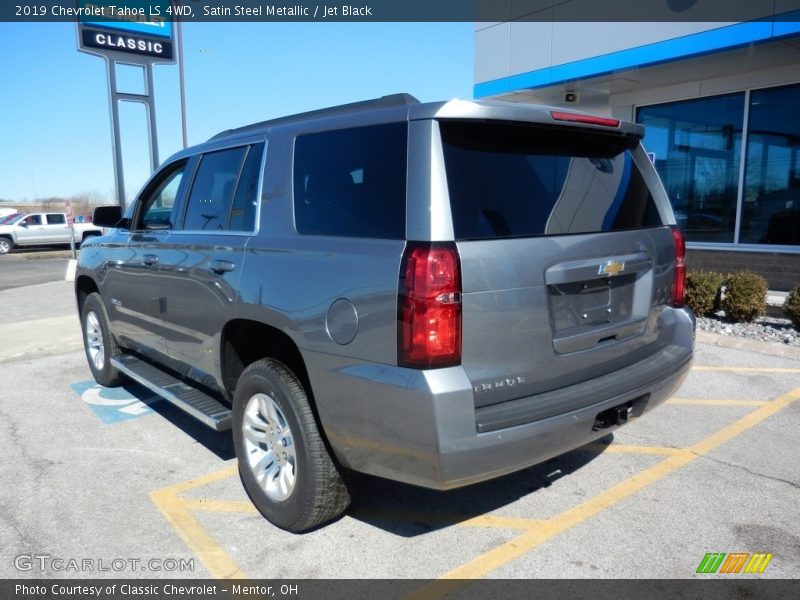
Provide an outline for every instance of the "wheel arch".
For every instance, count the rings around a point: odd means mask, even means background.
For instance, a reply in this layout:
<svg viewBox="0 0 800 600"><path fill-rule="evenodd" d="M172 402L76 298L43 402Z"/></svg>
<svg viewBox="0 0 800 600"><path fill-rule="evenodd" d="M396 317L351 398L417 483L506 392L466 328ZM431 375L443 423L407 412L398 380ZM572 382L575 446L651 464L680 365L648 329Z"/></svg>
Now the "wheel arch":
<svg viewBox="0 0 800 600"><path fill-rule="evenodd" d="M329 440L320 415L304 358L297 345L288 334L278 328L256 320L240 318L229 321L223 328L220 345L220 357L221 375L225 393L232 402L236 386L241 374L247 366L261 359L270 358L283 363L298 379L305 392L320 434L331 456L338 456Z"/></svg>
<svg viewBox="0 0 800 600"><path fill-rule="evenodd" d="M78 240L80 244L82 244L89 239L93 237L98 237L102 235L102 232L95 230L85 231L81 232L80 240Z"/></svg>
<svg viewBox="0 0 800 600"><path fill-rule="evenodd" d="M79 314L82 309L83 304L86 298L92 293L97 292L99 293L99 288L94 280L90 277L86 275L80 275L75 281L76 298Z"/></svg>
<svg viewBox="0 0 800 600"><path fill-rule="evenodd" d="M263 358L272 358L285 364L298 378L313 405L313 393L305 362L298 347L289 335L277 328L256 320L240 318L229 321L223 329L220 344L220 360L222 380L227 394L232 397L239 377L247 366Z"/></svg>

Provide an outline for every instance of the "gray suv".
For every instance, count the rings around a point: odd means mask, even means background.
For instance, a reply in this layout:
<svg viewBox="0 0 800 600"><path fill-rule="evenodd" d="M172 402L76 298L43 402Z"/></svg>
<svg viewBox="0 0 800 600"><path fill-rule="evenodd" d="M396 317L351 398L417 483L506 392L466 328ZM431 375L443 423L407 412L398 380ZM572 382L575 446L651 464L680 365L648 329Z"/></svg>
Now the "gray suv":
<svg viewBox="0 0 800 600"><path fill-rule="evenodd" d="M242 482L254 504L273 524L291 531L305 531L342 514L350 500L347 472L351 470L445 491L519 470L593 441L669 398L687 372L693 352L694 318L684 306L684 245L666 195L640 142L644 130L636 124L559 109L494 102L421 103L404 94L264 122L223 132L170 158L153 176L124 215L118 207L98 208L93 221L115 229L83 247L75 282L87 357L96 381L119 386L126 378L139 382L217 430L232 429Z"/></svg>

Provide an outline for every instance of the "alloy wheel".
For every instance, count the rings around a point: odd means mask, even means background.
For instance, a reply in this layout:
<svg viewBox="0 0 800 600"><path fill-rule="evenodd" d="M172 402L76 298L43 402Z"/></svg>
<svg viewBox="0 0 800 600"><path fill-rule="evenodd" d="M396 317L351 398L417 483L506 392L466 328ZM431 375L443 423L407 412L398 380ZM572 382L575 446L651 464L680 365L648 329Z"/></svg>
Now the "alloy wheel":
<svg viewBox="0 0 800 600"><path fill-rule="evenodd" d="M297 460L293 434L285 416L275 400L267 394L259 393L251 397L246 404L242 426L245 443L245 453L246 461L257 481L269 498L274 501L285 501L290 497L295 487L297 472Z"/></svg>

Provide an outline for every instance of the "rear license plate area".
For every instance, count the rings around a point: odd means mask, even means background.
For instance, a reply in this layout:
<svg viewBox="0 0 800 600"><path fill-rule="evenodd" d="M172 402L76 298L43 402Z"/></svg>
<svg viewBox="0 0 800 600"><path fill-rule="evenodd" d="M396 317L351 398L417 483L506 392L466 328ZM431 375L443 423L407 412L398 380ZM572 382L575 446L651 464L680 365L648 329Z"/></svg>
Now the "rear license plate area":
<svg viewBox="0 0 800 600"><path fill-rule="evenodd" d="M636 278L635 273L616 277L549 285L548 290L550 314L555 335L578 328L593 327L626 320L630 317L632 312L635 282Z"/></svg>

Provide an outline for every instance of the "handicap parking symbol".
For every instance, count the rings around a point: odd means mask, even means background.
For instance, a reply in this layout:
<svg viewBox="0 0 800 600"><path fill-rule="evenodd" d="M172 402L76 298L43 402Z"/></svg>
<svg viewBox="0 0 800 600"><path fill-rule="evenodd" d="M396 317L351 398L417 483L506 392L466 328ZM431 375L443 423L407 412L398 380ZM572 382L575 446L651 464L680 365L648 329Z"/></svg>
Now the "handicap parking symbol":
<svg viewBox="0 0 800 600"><path fill-rule="evenodd" d="M162 399L143 388L135 395L125 387L109 388L100 385L93 381L87 381L71 384L72 388L104 424L112 424L144 416L153 412L149 406Z"/></svg>

